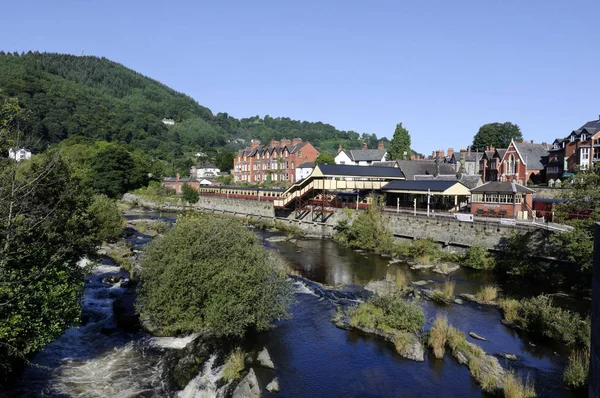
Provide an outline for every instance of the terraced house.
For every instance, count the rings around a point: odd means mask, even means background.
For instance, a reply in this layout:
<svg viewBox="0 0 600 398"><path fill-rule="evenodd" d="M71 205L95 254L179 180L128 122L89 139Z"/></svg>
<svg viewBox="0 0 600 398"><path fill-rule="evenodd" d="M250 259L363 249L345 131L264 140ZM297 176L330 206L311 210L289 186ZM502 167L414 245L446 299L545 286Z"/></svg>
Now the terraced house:
<svg viewBox="0 0 600 398"><path fill-rule="evenodd" d="M550 149L550 154L549 161L546 168L546 181L553 181L567 179L575 174L578 169L586 169L591 168L592 164L600 160L600 118L597 120L589 121L578 129L571 132L567 137L555 140Z"/></svg>
<svg viewBox="0 0 600 398"><path fill-rule="evenodd" d="M252 140L250 146L239 151L237 156L234 161L234 182L242 182L255 183L276 181L280 181L294 183L296 180L296 173L295 169L301 164L305 162L314 162L319 154L315 147L309 142L304 142L299 138L295 138L291 140L283 138L279 141L271 140L268 146L262 144L257 140Z"/></svg>

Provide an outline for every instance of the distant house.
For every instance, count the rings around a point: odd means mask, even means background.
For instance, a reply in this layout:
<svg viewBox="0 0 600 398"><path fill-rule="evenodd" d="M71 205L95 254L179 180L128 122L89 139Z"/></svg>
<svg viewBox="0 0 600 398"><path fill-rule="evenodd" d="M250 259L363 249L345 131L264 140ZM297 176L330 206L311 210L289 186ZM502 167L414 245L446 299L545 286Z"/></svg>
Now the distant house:
<svg viewBox="0 0 600 398"><path fill-rule="evenodd" d="M367 145L365 142L360 150L345 150L340 146L338 149L338 154L335 158L335 164L344 165L350 165L367 166L372 165L373 162L377 162L386 161L387 152L384 147L383 142L380 141L377 149L368 149Z"/></svg>
<svg viewBox="0 0 600 398"><path fill-rule="evenodd" d="M464 146L459 153L455 152L451 149L452 148L448 149L447 162L455 165L456 172L459 172L461 168L463 159L464 159L464 173L469 174L480 174L480 166L484 153L476 151L472 153L470 145L465 150Z"/></svg>
<svg viewBox="0 0 600 398"><path fill-rule="evenodd" d="M192 167L190 172L192 176L194 176L199 179L210 177L215 177L219 175L220 171L216 166L208 162L204 162Z"/></svg>
<svg viewBox="0 0 600 398"><path fill-rule="evenodd" d="M22 160L29 159L31 158L32 154L32 152L24 148L16 149L10 148L8 154L10 159L15 159L17 162Z"/></svg>
<svg viewBox="0 0 600 398"><path fill-rule="evenodd" d="M301 164L296 168L296 181L299 181L309 176L312 172L315 166L315 162L305 162Z"/></svg>
<svg viewBox="0 0 600 398"><path fill-rule="evenodd" d="M166 177L163 181L163 185L170 188L175 190L177 194L182 194L182 187L184 183L195 189L198 190L201 181L196 178L192 177L186 178L181 178L179 174L177 174L176 177Z"/></svg>
<svg viewBox="0 0 600 398"><path fill-rule="evenodd" d="M162 123L168 126L174 126L176 124L174 120L169 118L164 118L163 120L162 118Z"/></svg>

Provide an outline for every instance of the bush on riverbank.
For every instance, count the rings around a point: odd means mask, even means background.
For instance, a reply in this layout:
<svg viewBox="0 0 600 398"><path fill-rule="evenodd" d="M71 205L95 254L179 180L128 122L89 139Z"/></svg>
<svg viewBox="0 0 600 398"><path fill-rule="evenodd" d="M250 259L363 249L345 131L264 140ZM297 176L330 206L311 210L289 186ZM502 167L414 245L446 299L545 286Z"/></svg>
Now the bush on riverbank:
<svg viewBox="0 0 600 398"><path fill-rule="evenodd" d="M434 301L441 302L447 302L453 300L454 297L455 283L452 279L447 279L442 285L437 288L433 290L433 294L432 297Z"/></svg>
<svg viewBox="0 0 600 398"><path fill-rule="evenodd" d="M487 250L483 245L479 244L475 244L469 248L465 256L461 262L465 266L473 269L484 270L495 269L495 259L491 256L489 254Z"/></svg>
<svg viewBox="0 0 600 398"><path fill-rule="evenodd" d="M588 347L584 350L575 350L570 354L568 363L564 371L563 378L564 383L570 388L576 389L583 388L587 384L589 372L590 360L590 353Z"/></svg>
<svg viewBox="0 0 600 398"><path fill-rule="evenodd" d="M375 201L366 211L362 211L350 225L347 219L340 221L336 227L335 238L346 244L350 247L373 251L381 253L385 253L389 252L392 246L392 232L383 220L383 212L381 206Z"/></svg>
<svg viewBox="0 0 600 398"><path fill-rule="evenodd" d="M179 200L175 190L164 185L158 181L150 181L147 187L142 187L132 192L136 195L148 200L148 201L158 203L172 203L176 204Z"/></svg>
<svg viewBox="0 0 600 398"><path fill-rule="evenodd" d="M569 345L580 345L585 347L589 346L591 329L589 317L585 320L578 314L553 306L552 299L546 295L542 295L519 301L512 299L503 299L498 301L503 313L506 321L534 334L557 340Z"/></svg>
<svg viewBox="0 0 600 398"><path fill-rule="evenodd" d="M534 398L537 396L535 390L533 380L527 377L524 384L520 375L514 373L514 371L507 371L502 381L503 382L504 398Z"/></svg>
<svg viewBox="0 0 600 398"><path fill-rule="evenodd" d="M487 286L483 286L477 293L476 296L477 300L488 303L494 301L497 297L497 291L498 291L497 287L489 285L485 285Z"/></svg>
<svg viewBox="0 0 600 398"><path fill-rule="evenodd" d="M206 328L217 335L242 336L249 327L265 331L277 320L287 316L287 310L293 298L292 287L287 280L286 271L279 261L268 253L253 233L236 220L203 214L189 214L179 217L175 226L168 232L151 243L143 260L137 304L143 321L162 334L169 335L196 332Z"/></svg>

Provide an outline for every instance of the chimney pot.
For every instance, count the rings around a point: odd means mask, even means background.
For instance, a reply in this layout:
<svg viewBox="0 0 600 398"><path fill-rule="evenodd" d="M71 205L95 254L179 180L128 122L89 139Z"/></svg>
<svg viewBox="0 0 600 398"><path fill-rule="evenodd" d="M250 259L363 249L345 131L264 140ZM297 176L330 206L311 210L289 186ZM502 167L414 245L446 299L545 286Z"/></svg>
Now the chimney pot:
<svg viewBox="0 0 600 398"><path fill-rule="evenodd" d="M339 154L342 150L343 152L343 148L341 144L339 144L338 148L338 152Z"/></svg>
<svg viewBox="0 0 600 398"><path fill-rule="evenodd" d="M302 139L300 138L293 138L292 141L292 145L296 145L300 143L302 143Z"/></svg>
<svg viewBox="0 0 600 398"><path fill-rule="evenodd" d="M364 143L363 144L361 149L363 150L367 150L368 148L368 146L366 142Z"/></svg>
<svg viewBox="0 0 600 398"><path fill-rule="evenodd" d="M534 141L535 140L530 140L530 144L531 142L533 145Z"/></svg>
<svg viewBox="0 0 600 398"><path fill-rule="evenodd" d="M178 172L176 175L176 180L179 181L180 179L180 175Z"/></svg>
<svg viewBox="0 0 600 398"><path fill-rule="evenodd" d="M382 140L380 141L379 141L378 145L378 149L381 150L385 149L384 146L384 144Z"/></svg>

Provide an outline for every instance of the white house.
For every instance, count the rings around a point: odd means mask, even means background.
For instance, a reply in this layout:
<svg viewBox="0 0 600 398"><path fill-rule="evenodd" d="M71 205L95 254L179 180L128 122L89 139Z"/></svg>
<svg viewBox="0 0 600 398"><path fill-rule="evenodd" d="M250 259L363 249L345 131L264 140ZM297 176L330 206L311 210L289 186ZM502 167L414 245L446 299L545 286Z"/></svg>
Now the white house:
<svg viewBox="0 0 600 398"><path fill-rule="evenodd" d="M296 167L296 180L294 181L299 181L309 176L312 172L315 166L315 162L303 162L303 163Z"/></svg>
<svg viewBox="0 0 600 398"><path fill-rule="evenodd" d="M168 126L172 126L176 124L174 120L172 119L164 118L162 121L162 123Z"/></svg>
<svg viewBox="0 0 600 398"><path fill-rule="evenodd" d="M215 177L219 175L220 171L217 167L210 163L202 163L197 166L193 166L191 169L191 175L196 178L200 179L212 177Z"/></svg>
<svg viewBox="0 0 600 398"><path fill-rule="evenodd" d="M23 148L18 149L14 150L13 148L9 149L9 158L12 159L16 159L17 162L21 160L28 159L30 159L32 155L32 152L28 150Z"/></svg>
<svg viewBox="0 0 600 398"><path fill-rule="evenodd" d="M340 146L338 150L338 154L335 158L335 164L350 165L368 166L375 162L386 161L387 152L384 148L383 143L379 142L378 149L368 149L366 142L360 150L345 150Z"/></svg>

